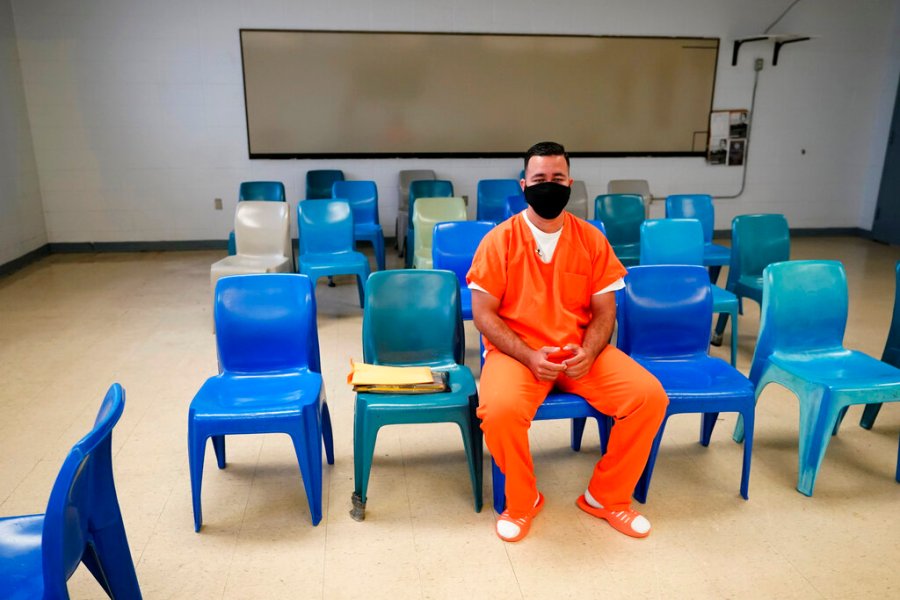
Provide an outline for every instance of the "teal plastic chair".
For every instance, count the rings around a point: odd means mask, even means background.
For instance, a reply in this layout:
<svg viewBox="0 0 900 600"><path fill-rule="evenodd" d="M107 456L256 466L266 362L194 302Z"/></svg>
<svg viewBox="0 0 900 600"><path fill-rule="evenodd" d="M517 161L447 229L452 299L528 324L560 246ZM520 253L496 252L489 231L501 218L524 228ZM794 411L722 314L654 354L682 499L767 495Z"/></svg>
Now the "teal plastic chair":
<svg viewBox="0 0 900 600"><path fill-rule="evenodd" d="M510 196L520 196L524 197L519 180L513 179L486 179L478 181L477 192L476 221L490 221L496 224L505 220L508 216L509 207L508 200Z"/></svg>
<svg viewBox="0 0 900 600"><path fill-rule="evenodd" d="M349 203L353 214L354 226L354 241L367 241L373 244L376 257L376 265L378 270L385 270L385 247L383 231L379 223L377 186L374 181L336 181L332 188L332 199L346 199Z"/></svg>
<svg viewBox="0 0 900 600"><path fill-rule="evenodd" d="M698 219L647 219L641 227L640 265L703 265L703 257L704 251L702 225ZM735 294L711 284L711 290L713 301L713 313L724 313L732 315L731 348L731 366L736 367L738 332L738 301Z"/></svg>
<svg viewBox="0 0 900 600"><path fill-rule="evenodd" d="M0 518L0 597L7 600L68 599L67 581L82 562L110 598L141 599L141 593L129 547L115 488L112 467L111 438L113 430L124 410L124 391L119 384L113 384L106 393L91 431L75 444L65 459L51 491L45 514Z"/></svg>
<svg viewBox="0 0 900 600"><path fill-rule="evenodd" d="M306 174L306 199L326 199L331 198L333 184L337 181L343 181L345 178L343 171L336 169L324 169L320 170L309 170Z"/></svg>
<svg viewBox="0 0 900 600"><path fill-rule="evenodd" d="M640 228L645 219L645 209L642 196L634 194L606 194L595 197L595 219L601 220L604 224L607 238L620 262L627 267L639 264L640 260Z"/></svg>
<svg viewBox="0 0 900 600"><path fill-rule="evenodd" d="M848 295L846 273L838 261L789 261L769 265L764 269L762 311L759 335L749 376L754 385L757 400L767 384L778 383L794 393L799 399L800 407L798 492L811 496L826 449L840 412L849 405L900 401L900 370L863 353L843 348L843 338L848 312ZM743 422L739 419L734 435L736 441L743 440Z"/></svg>
<svg viewBox="0 0 900 600"><path fill-rule="evenodd" d="M304 200L298 204L299 244L298 258L299 272L310 277L314 293L317 279L321 277L347 274L356 275L360 306L365 306L365 282L370 273L368 260L366 256L354 250L353 227L353 215L349 204L346 200L331 199L329 200Z"/></svg>
<svg viewBox="0 0 900 600"><path fill-rule="evenodd" d="M220 368L219 374L207 379L191 401L188 419L188 454L195 531L199 532L202 525L201 489L207 442L211 439L219 470L226 468L226 436L254 434L286 434L292 439L314 526L322 519L322 448L324 443L327 464L334 464L333 436L321 370L314 294L309 279L299 274L280 273L230 276L218 280L215 292L216 345Z"/></svg>
<svg viewBox="0 0 900 600"><path fill-rule="evenodd" d="M409 188L407 230L407 236L404 253L405 259L405 266L410 269L413 264L414 253L415 249L414 228L413 215L414 217L414 206L417 198L454 197L453 183L448 180L435 180L418 180L411 182Z"/></svg>
<svg viewBox="0 0 900 600"><path fill-rule="evenodd" d="M286 196L284 184L279 181L247 181L241 183L239 189L239 201L278 201L282 202L286 201ZM229 235L228 246L228 255L232 256L236 254L236 247L235 232L232 230Z"/></svg>
<svg viewBox="0 0 900 600"><path fill-rule="evenodd" d="M761 305L762 301L763 271L767 265L777 262L786 261L790 259L790 234L786 218L780 214L755 214L736 216L732 222L732 252L725 289L735 294L738 298L739 314L743 314L743 298L748 298ZM716 326L713 342L719 344L728 318L728 313L724 313L719 316Z"/></svg>
<svg viewBox="0 0 900 600"><path fill-rule="evenodd" d="M883 353L881 359L882 361L900 369L900 260L895 267L895 299L891 324ZM872 429L882 403L872 403L866 405L859 424L866 429ZM900 481L900 461L898 461L898 481Z"/></svg>
<svg viewBox="0 0 900 600"><path fill-rule="evenodd" d="M717 282L721 267L730 263L731 249L727 247L713 243L715 220L714 204L711 196L706 194L685 194L681 195L671 195L666 198L665 209L665 218L692 218L700 220L703 230L703 265L709 266L710 278L713 285Z"/></svg>
<svg viewBox="0 0 900 600"><path fill-rule="evenodd" d="M352 516L359 521L365 519L367 490L378 430L385 425L448 422L456 423L461 431L473 492L476 513L482 509L482 435L475 412L478 402L475 378L463 362L465 344L458 282L454 272L430 270L394 270L373 273L367 283L367 300L363 317L362 339L364 361L369 364L397 366L426 366L449 374L450 391L424 394L392 394L356 393L354 422L354 466L355 486Z"/></svg>

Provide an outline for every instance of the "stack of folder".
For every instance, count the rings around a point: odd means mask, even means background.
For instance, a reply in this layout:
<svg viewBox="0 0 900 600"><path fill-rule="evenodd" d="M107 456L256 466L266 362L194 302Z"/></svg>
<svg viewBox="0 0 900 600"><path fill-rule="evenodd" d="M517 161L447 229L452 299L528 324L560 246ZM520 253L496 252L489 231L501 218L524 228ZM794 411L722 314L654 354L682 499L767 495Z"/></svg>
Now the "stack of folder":
<svg viewBox="0 0 900 600"><path fill-rule="evenodd" d="M348 377L348 383L352 385L355 392L402 394L416 394L449 391L447 371L434 371L428 367L394 367L351 362L351 371Z"/></svg>

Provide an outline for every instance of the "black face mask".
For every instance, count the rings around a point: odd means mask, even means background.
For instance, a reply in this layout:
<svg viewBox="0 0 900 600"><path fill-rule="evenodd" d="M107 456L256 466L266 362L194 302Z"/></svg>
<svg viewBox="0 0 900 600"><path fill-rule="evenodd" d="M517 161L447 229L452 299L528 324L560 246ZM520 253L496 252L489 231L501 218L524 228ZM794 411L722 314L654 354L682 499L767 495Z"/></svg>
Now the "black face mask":
<svg viewBox="0 0 900 600"><path fill-rule="evenodd" d="M524 192L526 201L539 216L547 220L551 220L559 216L567 204L570 197L570 187L554 182L544 182L525 187Z"/></svg>

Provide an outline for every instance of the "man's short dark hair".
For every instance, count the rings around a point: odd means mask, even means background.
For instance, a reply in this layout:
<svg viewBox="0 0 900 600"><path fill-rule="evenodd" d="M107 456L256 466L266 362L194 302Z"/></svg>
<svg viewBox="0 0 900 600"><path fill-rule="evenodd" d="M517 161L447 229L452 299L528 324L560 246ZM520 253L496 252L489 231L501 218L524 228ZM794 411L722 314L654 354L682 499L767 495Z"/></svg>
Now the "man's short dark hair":
<svg viewBox="0 0 900 600"><path fill-rule="evenodd" d="M562 155L565 159L568 167L570 163L569 157L564 147L556 142L544 141L533 145L527 152L524 158L524 167L526 168L531 157L536 156L557 156Z"/></svg>

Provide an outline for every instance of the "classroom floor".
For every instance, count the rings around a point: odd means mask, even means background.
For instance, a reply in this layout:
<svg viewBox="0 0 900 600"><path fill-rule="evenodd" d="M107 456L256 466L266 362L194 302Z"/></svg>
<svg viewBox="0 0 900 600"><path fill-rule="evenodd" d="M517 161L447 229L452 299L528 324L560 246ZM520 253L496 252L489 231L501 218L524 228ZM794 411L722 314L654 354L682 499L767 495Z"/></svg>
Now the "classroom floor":
<svg viewBox="0 0 900 600"><path fill-rule="evenodd" d="M475 514L459 431L452 425L391 426L379 433L365 522L351 520L353 395L345 382L350 358L361 359L361 315L353 281L337 277L338 287L318 286L319 332L324 375L335 434L335 465L324 467L324 519L313 528L292 446L285 435L229 437L229 468L220 472L209 454L203 484L204 529L193 532L186 444L187 409L195 392L216 370L208 271L223 252L191 252L52 255L0 281L0 516L42 512L65 453L90 427L105 389L118 380L128 393L125 413L113 435L115 482L143 595L149 599L180 598L494 598L900 598L900 485L895 480L900 404L885 405L871 432L857 426L861 408L852 407L839 435L831 440L812 499L796 492L798 404L792 395L771 385L759 400L749 502L739 498L741 447L730 440L734 415L723 415L708 449L698 445L699 416L682 414L669 420L644 512L655 528L645 540L629 539L574 506L600 453L591 423L581 453L570 451L566 421L536 422L531 437L538 479L547 503L524 542L506 545L494 535L489 456L485 461L484 511ZM792 241L792 258L839 258L848 269L850 312L845 345L881 356L894 298L894 269L900 250L857 238L800 238ZM750 301L740 322L739 369L747 373L758 328L759 308ZM74 599L106 597L82 566L68 583ZM477 332L467 323L467 363L478 373ZM727 358L729 332L714 354Z"/></svg>

